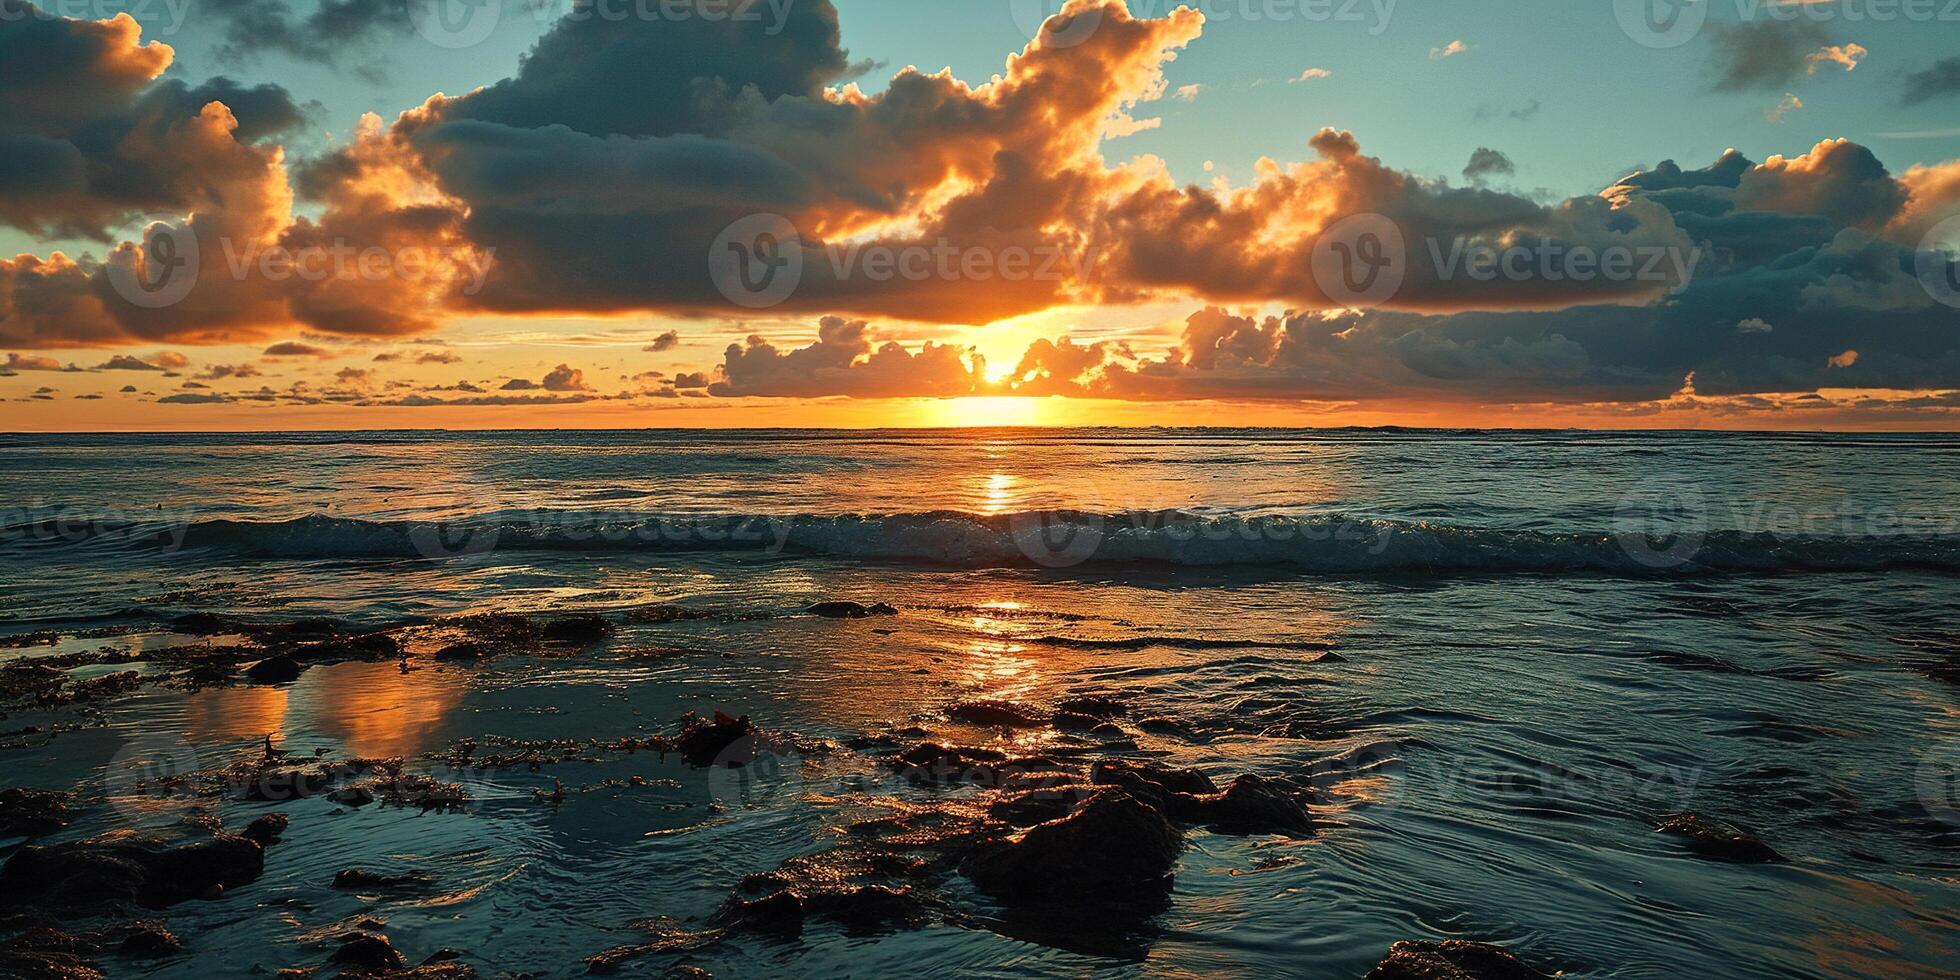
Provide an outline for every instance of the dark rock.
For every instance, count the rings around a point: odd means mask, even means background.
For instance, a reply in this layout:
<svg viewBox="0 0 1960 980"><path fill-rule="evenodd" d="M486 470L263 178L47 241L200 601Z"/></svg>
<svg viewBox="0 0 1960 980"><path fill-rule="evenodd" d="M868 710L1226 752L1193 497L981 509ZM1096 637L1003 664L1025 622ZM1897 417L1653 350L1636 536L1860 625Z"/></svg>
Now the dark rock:
<svg viewBox="0 0 1960 980"><path fill-rule="evenodd" d="M1281 782L1251 774L1238 776L1223 792L1207 795L1173 794L1169 801L1170 811L1178 818L1206 824L1215 831L1226 834L1279 834L1302 836L1313 833L1312 820L1297 790Z"/></svg>
<svg viewBox="0 0 1960 980"><path fill-rule="evenodd" d="M956 703L948 708L947 714L952 720L991 727L1025 728L1032 727L1043 727L1049 724L1050 716L1029 706L1010 701L995 699L981 699Z"/></svg>
<svg viewBox="0 0 1960 980"><path fill-rule="evenodd" d="M1207 795L1218 793L1218 788L1209 777L1194 769L1179 769L1148 762L1139 762L1117 759L1104 759L1091 766L1091 782L1096 785L1116 786L1135 796L1161 808L1167 805L1172 794Z"/></svg>
<svg viewBox="0 0 1960 980"><path fill-rule="evenodd" d="M697 766L721 765L732 768L744 766L754 758L754 738L760 732L745 715L733 719L717 710L711 724L690 715L683 719L683 726L675 744L686 763Z"/></svg>
<svg viewBox="0 0 1960 980"><path fill-rule="evenodd" d="M67 825L67 804L71 794L55 791L45 791L21 788L10 788L0 792L0 837L39 836L58 830Z"/></svg>
<svg viewBox="0 0 1960 980"><path fill-rule="evenodd" d="M342 805L356 808L367 805L373 802L375 797L368 789L360 786L350 786L334 790L325 796L329 801Z"/></svg>
<svg viewBox="0 0 1960 980"><path fill-rule="evenodd" d="M1089 787L1077 785L1063 787L1031 790L994 801L989 807L989 815L995 819L1021 828L1062 818L1093 792Z"/></svg>
<svg viewBox="0 0 1960 980"><path fill-rule="evenodd" d="M1006 842L977 852L967 863L964 871L984 891L1007 902L1062 903L1079 906L1121 906L1143 897L1168 892L1172 870L1182 845L1182 836L1161 811L1122 791L1106 790L1091 797L1065 817L1032 827Z"/></svg>
<svg viewBox="0 0 1960 980"><path fill-rule="evenodd" d="M405 958L385 937L368 934L358 934L349 938L329 957L328 962L367 971L399 971L405 966Z"/></svg>
<svg viewBox="0 0 1960 980"><path fill-rule="evenodd" d="M283 813L273 813L259 816L250 821L240 835L263 846L267 846L277 841L289 825L289 817Z"/></svg>
<svg viewBox="0 0 1960 980"><path fill-rule="evenodd" d="M335 638L307 644L294 648L291 653L293 659L301 661L388 660L398 659L401 655L400 643L388 633L370 633L356 636Z"/></svg>
<svg viewBox="0 0 1960 980"><path fill-rule="evenodd" d="M22 847L0 869L0 904L71 910L103 910L127 906L162 908L188 899L206 896L255 881L263 872L264 850L258 842L239 836L217 834L209 840L172 847L157 839L120 832L95 838L49 846Z"/></svg>
<svg viewBox="0 0 1960 980"><path fill-rule="evenodd" d="M1440 942L1396 942L1390 948L1387 955L1367 976L1366 980L1551 980L1548 975L1526 965L1511 953L1490 944L1446 939Z"/></svg>
<svg viewBox="0 0 1960 980"><path fill-rule="evenodd" d="M271 684L290 683L298 678L303 669L299 663L290 656L276 655L253 664L245 670L246 679L259 684Z"/></svg>
<svg viewBox="0 0 1960 980"><path fill-rule="evenodd" d="M465 641L443 647L434 654L434 659L441 661L464 662L474 662L485 658L488 652L483 644L473 641Z"/></svg>
<svg viewBox="0 0 1960 980"><path fill-rule="evenodd" d="M1066 731L1092 731L1108 724L1097 717L1068 711L1057 711L1051 720L1052 725L1058 729Z"/></svg>
<svg viewBox="0 0 1960 980"><path fill-rule="evenodd" d="M897 609L883 602L866 605L851 601L834 600L819 602L809 606L803 611L807 614L825 618L847 618L854 619L874 616L897 615Z"/></svg>
<svg viewBox="0 0 1960 980"><path fill-rule="evenodd" d="M614 625L603 617L596 614L578 613L554 618L543 623L540 629L540 637L546 641L584 645L596 642L610 636L615 630Z"/></svg>
<svg viewBox="0 0 1960 980"><path fill-rule="evenodd" d="M1786 860L1782 855L1746 831L1730 823L1692 813L1680 813L1663 817L1656 828L1661 832L1687 837L1689 849L1699 856L1712 860L1734 863L1779 863Z"/></svg>
<svg viewBox="0 0 1960 980"><path fill-rule="evenodd" d="M151 922L140 922L132 925L118 943L117 950L124 957L140 959L156 958L175 954L182 950L182 942L159 923Z"/></svg>
<svg viewBox="0 0 1960 980"><path fill-rule="evenodd" d="M1056 705L1058 711L1069 712L1105 720L1118 717L1125 717L1128 713L1127 706L1109 697L1098 695L1082 695L1063 700Z"/></svg>
<svg viewBox="0 0 1960 980"><path fill-rule="evenodd" d="M343 869L334 876L332 887L341 890L398 893L424 890L434 885L434 878L426 872L416 871L389 874L361 869Z"/></svg>

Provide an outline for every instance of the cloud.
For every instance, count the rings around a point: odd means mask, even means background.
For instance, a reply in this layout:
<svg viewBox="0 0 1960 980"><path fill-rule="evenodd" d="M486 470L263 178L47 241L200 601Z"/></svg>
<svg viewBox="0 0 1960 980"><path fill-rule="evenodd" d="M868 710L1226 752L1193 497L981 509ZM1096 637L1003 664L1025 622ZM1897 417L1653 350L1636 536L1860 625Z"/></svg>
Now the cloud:
<svg viewBox="0 0 1960 980"><path fill-rule="evenodd" d="M1856 43L1849 43L1844 45L1829 45L1809 55L1807 73L1814 74L1823 64L1835 64L1840 66L1847 72L1853 71L1869 52L1864 46Z"/></svg>
<svg viewBox="0 0 1960 980"><path fill-rule="evenodd" d="M1773 107L1765 111L1765 119L1771 123L1781 123L1788 114L1794 111L1802 109L1804 105L1800 98L1792 93L1785 93L1782 99Z"/></svg>
<svg viewBox="0 0 1960 980"><path fill-rule="evenodd" d="M1204 87L1200 84L1188 84L1177 87L1173 96L1183 101L1192 102L1200 95Z"/></svg>
<svg viewBox="0 0 1960 980"><path fill-rule="evenodd" d="M161 372L165 368L128 355L117 355L96 366L91 370L102 371L120 370L151 371Z"/></svg>
<svg viewBox="0 0 1960 980"><path fill-rule="evenodd" d="M1939 99L1960 95L1960 54L1941 59L1924 69L1910 74L1906 78L1906 87L1901 97L1901 103L1908 107Z"/></svg>
<svg viewBox="0 0 1960 980"><path fill-rule="evenodd" d="M1831 356L1827 362L1829 368L1850 368L1858 362L1860 355L1857 350L1846 350L1841 353Z"/></svg>
<svg viewBox="0 0 1960 980"><path fill-rule="evenodd" d="M310 357L327 359L339 356L335 350L297 341L286 341L270 345L261 352L263 357Z"/></svg>
<svg viewBox="0 0 1960 980"><path fill-rule="evenodd" d="M669 330L656 337L642 349L646 352L663 352L679 347L680 337L677 331Z"/></svg>
<svg viewBox="0 0 1960 980"><path fill-rule="evenodd" d="M160 351L148 358L151 362L166 370L172 370L187 367L190 363L189 357L181 353L172 351Z"/></svg>
<svg viewBox="0 0 1960 980"><path fill-rule="evenodd" d="M584 379L583 372L561 363L544 377L540 386L547 390L557 392L585 391L590 390Z"/></svg>
<svg viewBox="0 0 1960 980"><path fill-rule="evenodd" d="M1774 329L1773 325L1759 318L1748 318L1737 323L1737 332L1748 334L1753 333L1771 333Z"/></svg>
<svg viewBox="0 0 1960 980"><path fill-rule="evenodd" d="M1297 78L1289 79L1290 83L1301 83L1331 77L1332 72L1327 69L1316 67L1306 68Z"/></svg>
<svg viewBox="0 0 1960 980"><path fill-rule="evenodd" d="M751 336L745 344L732 344L726 349L718 380L707 387L716 396L800 397L826 395L861 397L947 396L973 393L984 381L984 360L967 349L926 342L915 355L894 341L874 347L865 322L825 316L820 323L817 342L785 352L758 336ZM676 388L692 387L676 379Z"/></svg>
<svg viewBox="0 0 1960 980"><path fill-rule="evenodd" d="M170 404L203 405L228 403L233 400L231 396L217 393L181 392L161 397L156 400L158 404Z"/></svg>
<svg viewBox="0 0 1960 980"><path fill-rule="evenodd" d="M221 77L195 86L180 79L158 80L175 57L168 44L141 41L141 26L125 13L100 22L52 16L24 0L0 0L0 107L0 222L38 236L107 239L107 228L144 212L162 209L188 210L213 203L212 190L265 154L253 142L298 125L301 113L282 88L268 85L249 88ZM196 123L202 108L220 102L233 124L219 139Z"/></svg>
<svg viewBox="0 0 1960 980"><path fill-rule="evenodd" d="M221 364L212 364L195 377L207 380L219 380L229 378L243 379L260 376L261 372L254 365L248 364L225 365Z"/></svg>
<svg viewBox="0 0 1960 980"><path fill-rule="evenodd" d="M55 371L78 370L71 365L65 366L59 361L50 357L31 355L26 356L9 352L4 366L5 370L17 372L22 371Z"/></svg>
<svg viewBox="0 0 1960 980"><path fill-rule="evenodd" d="M1432 48L1429 54L1430 60L1442 60L1468 51L1471 48L1460 39L1449 41L1445 46Z"/></svg>
<svg viewBox="0 0 1960 980"><path fill-rule="evenodd" d="M1824 64L1838 64L1850 72L1868 52L1858 43L1832 44L1823 26L1813 21L1768 18L1714 27L1717 78L1713 87L1719 91L1786 88L1801 77L1812 75Z"/></svg>
<svg viewBox="0 0 1960 980"><path fill-rule="evenodd" d="M1473 120L1477 122L1487 122L1501 117L1517 121L1529 121L1534 118L1542 111L1543 105L1539 99L1531 99L1523 105L1508 109L1489 103L1482 104L1473 111Z"/></svg>
<svg viewBox="0 0 1960 980"><path fill-rule="evenodd" d="M1481 183L1493 175L1515 175L1516 167L1509 157L1501 152L1490 148L1478 147L1472 154L1469 161L1461 173L1464 178L1473 182Z"/></svg>

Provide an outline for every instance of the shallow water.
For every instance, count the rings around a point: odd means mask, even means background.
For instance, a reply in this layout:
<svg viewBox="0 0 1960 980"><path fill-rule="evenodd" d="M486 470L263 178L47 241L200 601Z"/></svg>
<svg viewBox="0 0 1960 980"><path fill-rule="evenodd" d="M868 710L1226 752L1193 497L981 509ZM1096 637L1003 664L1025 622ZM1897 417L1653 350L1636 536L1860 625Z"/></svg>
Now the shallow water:
<svg viewBox="0 0 1960 980"><path fill-rule="evenodd" d="M137 662L76 668L79 676L143 667L145 653L202 641L167 631L170 617L203 610L270 624L323 615L374 628L454 613L599 611L622 621L618 634L577 656L437 664L412 642L410 661L313 666L290 685L184 689L168 682L77 709L8 711L0 785L72 789L86 805L58 840L125 826L162 830L193 810L236 824L275 808L294 818L257 884L164 914L188 950L172 960L103 963L115 975L186 976L319 964L352 919L372 914L412 961L449 946L485 974L580 975L585 956L648 938L641 921L665 915L698 928L744 876L834 844L842 827L893 800L966 793L901 786L845 741L882 726L920 724L957 741L1039 751L1065 737L1043 729L1014 735L945 721L946 704L979 694L1039 704L1082 690L1108 691L1181 726L1136 734L1139 751L1225 779L1244 771L1311 782L1320 829L1308 840L1190 832L1170 906L1131 950L1107 950L1018 927L956 879L948 886L968 917L907 931L854 935L814 920L798 939L743 938L633 962L629 976L690 962L724 976L843 974L1361 976L1395 940L1456 936L1492 942L1569 976L1937 976L1960 957L1960 812L1953 794L1960 673L1960 442L1942 436L1168 431L1141 432L368 434L283 436L0 436L6 634L53 633L52 643L0 651L8 661L116 646ZM132 792L132 772L207 770L258 754L267 732L293 755L394 756L470 791L461 813ZM460 739L611 739L673 732L682 712L721 710L840 746L731 774L644 752L484 771L439 760ZM1687 809L1743 823L1790 860L1769 866L1710 863L1653 829L1657 816ZM346 867L426 869L437 885L413 896L367 896L326 887ZM891 602L899 616L837 621L795 614L824 599ZM660 602L714 615L666 623L626 622L622 613Z"/></svg>

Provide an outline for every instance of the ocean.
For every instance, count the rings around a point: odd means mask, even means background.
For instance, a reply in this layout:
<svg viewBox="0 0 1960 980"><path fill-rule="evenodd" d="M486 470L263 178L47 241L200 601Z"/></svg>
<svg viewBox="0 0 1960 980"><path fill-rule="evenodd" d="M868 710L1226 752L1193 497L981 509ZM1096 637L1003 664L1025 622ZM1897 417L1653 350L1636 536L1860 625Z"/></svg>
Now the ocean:
<svg viewBox="0 0 1960 980"><path fill-rule="evenodd" d="M1498 944L1539 969L1576 977L1943 976L1960 960L1960 436L1364 430L949 430L0 435L1 787L67 793L65 826L15 834L2 850L129 830L172 840L278 811L291 820L255 881L154 912L183 943L180 953L99 963L111 976L229 976L322 964L349 932L379 926L412 964L446 949L485 976L582 976L595 956L629 976L692 965L719 975L1364 976L1395 941L1461 938ZM1291 788L1312 828L1229 828L1184 820L1168 893L1110 919L1094 889L1033 910L976 885L961 848L996 831L1008 780L920 778L896 760L923 744L1024 761L1062 786L1110 760L1197 770L1221 787L1247 774ZM692 764L674 739L687 713L744 717L765 733L738 766ZM1685 812L1736 825L1780 859L1727 861L1658 825ZM780 887L800 894L790 925L746 905Z"/></svg>

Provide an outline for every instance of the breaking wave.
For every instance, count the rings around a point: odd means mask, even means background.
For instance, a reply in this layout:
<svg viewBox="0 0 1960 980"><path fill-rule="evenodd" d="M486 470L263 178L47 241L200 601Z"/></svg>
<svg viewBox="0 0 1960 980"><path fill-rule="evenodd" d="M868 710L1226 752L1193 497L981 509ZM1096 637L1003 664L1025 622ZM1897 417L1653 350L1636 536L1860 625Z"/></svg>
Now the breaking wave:
<svg viewBox="0 0 1960 980"><path fill-rule="evenodd" d="M760 556L814 556L960 567L1088 568L1130 564L1202 567L1283 566L1319 573L1524 573L1577 571L1629 575L1722 572L1867 571L1901 567L1960 572L1960 534L1798 535L1694 529L1659 535L1610 528L1566 531L1453 526L1442 522L1321 516L1212 516L1173 511L1111 516L1076 511L985 515L954 512L843 516L677 515L566 513L479 516L441 522L309 516L279 522L218 519L180 523L62 519L56 524L20 524L0 531L0 548L87 543L155 548L229 549L255 556L295 559L378 558L450 559L496 552L750 553Z"/></svg>

